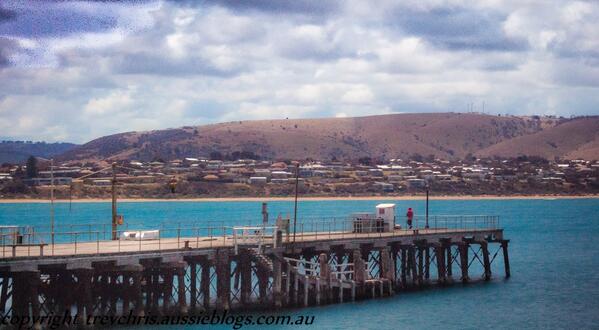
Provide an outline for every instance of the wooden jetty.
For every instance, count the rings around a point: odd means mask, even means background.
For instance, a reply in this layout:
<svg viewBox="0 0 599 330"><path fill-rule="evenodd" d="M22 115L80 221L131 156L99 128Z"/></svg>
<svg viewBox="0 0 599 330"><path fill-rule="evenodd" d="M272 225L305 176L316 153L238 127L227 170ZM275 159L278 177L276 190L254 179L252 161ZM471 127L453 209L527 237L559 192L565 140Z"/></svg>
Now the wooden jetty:
<svg viewBox="0 0 599 330"><path fill-rule="evenodd" d="M247 310L335 303L386 296L435 284L441 286L478 280L487 281L492 278L492 265L498 254L503 255L503 267L506 277L510 276L508 252L508 241L504 237L496 216L447 216L430 218L428 229L416 220L413 229L357 230L351 220L303 221L294 236L282 226L198 227L190 224L161 229L158 239L111 240L112 230L80 229L43 233L39 230L31 230L17 241L3 234L0 264L0 314L36 317L42 315L125 315L132 311L136 315L172 315L191 314L209 310Z"/></svg>

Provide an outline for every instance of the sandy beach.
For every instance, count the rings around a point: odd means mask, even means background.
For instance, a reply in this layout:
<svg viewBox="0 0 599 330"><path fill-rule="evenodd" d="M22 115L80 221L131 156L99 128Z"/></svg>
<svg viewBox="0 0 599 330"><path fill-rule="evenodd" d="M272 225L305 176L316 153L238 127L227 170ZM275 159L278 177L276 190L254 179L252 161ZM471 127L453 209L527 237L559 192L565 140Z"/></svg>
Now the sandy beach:
<svg viewBox="0 0 599 330"><path fill-rule="evenodd" d="M224 198L189 198L161 199L141 198L137 199L131 198L120 198L117 202L257 202L280 201L293 201L294 197L228 197ZM430 196L430 200L491 200L528 199L599 199L599 195L577 195L573 196L555 195L525 195L519 196L515 195L511 196L499 195L465 195L463 196ZM317 197L300 197L299 201L348 200L420 200L425 199L425 195L411 195L409 196L354 196L350 197L346 196L338 197L331 196ZM0 204L21 203L49 203L50 201L46 199L0 199ZM109 203L112 199L89 198L91 199L73 199L72 203ZM56 203L69 203L69 200L55 200Z"/></svg>

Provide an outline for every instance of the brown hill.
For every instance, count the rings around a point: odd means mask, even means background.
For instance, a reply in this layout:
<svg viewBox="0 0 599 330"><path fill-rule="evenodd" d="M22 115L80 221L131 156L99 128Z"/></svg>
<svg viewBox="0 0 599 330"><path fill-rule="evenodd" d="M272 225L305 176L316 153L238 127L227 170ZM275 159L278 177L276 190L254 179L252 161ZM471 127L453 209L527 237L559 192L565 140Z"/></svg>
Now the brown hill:
<svg viewBox="0 0 599 330"><path fill-rule="evenodd" d="M147 161L160 158L166 160L197 156L209 156L214 150L226 155L235 152L250 152L263 158L274 159L314 159L327 160L335 157L339 159L356 159L364 156L390 158L411 156L415 154L447 158L460 158L470 154L492 154L491 147L506 144L513 139L533 136L562 126L562 120L533 117L502 117L478 114L440 113L424 114L396 114L349 118L297 119L244 121L143 132L128 132L100 138L80 146L62 155L63 160L135 159ZM593 144L591 138L580 137L585 144L573 143L577 148L569 149L567 143L560 151L560 155L576 155L577 151L597 155L597 143ZM580 135L590 136L597 132L586 131ZM581 119L581 121L597 121L593 119ZM525 150L536 150L531 146Z"/></svg>
<svg viewBox="0 0 599 330"><path fill-rule="evenodd" d="M551 128L545 129L536 133L501 142L475 153L480 156L490 156L513 157L523 155L532 155L552 159L556 157L571 159L580 158L590 160L599 159L599 116L580 118L573 119Z"/></svg>

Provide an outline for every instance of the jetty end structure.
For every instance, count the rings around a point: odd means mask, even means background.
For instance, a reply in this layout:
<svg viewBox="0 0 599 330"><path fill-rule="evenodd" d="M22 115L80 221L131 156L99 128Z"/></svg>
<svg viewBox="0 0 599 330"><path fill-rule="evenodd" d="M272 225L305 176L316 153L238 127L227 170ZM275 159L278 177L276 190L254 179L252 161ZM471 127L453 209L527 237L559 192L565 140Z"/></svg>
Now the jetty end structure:
<svg viewBox="0 0 599 330"><path fill-rule="evenodd" d="M388 296L433 285L445 286L449 284L491 280L492 266L499 255L503 255L503 268L506 278L510 276L508 245L496 216L446 216L414 217L412 229L396 224L395 216L380 217L359 213L349 218L305 219L298 223L295 235L289 231L289 219L278 219L276 225L261 224L242 226L229 226L213 222L154 225L152 230L147 225L130 223L120 226L117 240L111 239L113 235L111 224L57 225L51 233L42 228L6 226L0 228L0 316L21 315L33 318L48 314L81 317L92 315L163 315L181 315L199 313L208 310L251 310L306 306Z"/></svg>

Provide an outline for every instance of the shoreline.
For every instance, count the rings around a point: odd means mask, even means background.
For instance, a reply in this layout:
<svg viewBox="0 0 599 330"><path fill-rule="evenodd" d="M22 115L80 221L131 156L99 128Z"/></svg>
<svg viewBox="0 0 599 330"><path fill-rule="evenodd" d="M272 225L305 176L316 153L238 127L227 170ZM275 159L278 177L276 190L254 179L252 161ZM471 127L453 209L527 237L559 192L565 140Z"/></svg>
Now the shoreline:
<svg viewBox="0 0 599 330"><path fill-rule="evenodd" d="M159 198L119 198L118 202L196 202L259 202L294 201L293 197L208 197L204 198L175 198L171 199ZM458 196L444 195L442 196L429 196L430 200L511 200L568 199L599 199L599 195L575 195L571 196L557 195L520 195L516 196L494 195L468 195ZM298 201L341 201L364 200L368 201L377 200L421 200L425 199L425 195L416 195L412 196L356 196L350 197L344 196L336 197L332 196L314 197L300 197ZM70 201L67 199L56 199L54 203L107 203L111 202L111 198L90 198L88 199L74 199ZM36 199L18 198L16 199L0 199L0 204L48 203L51 202L47 199Z"/></svg>

